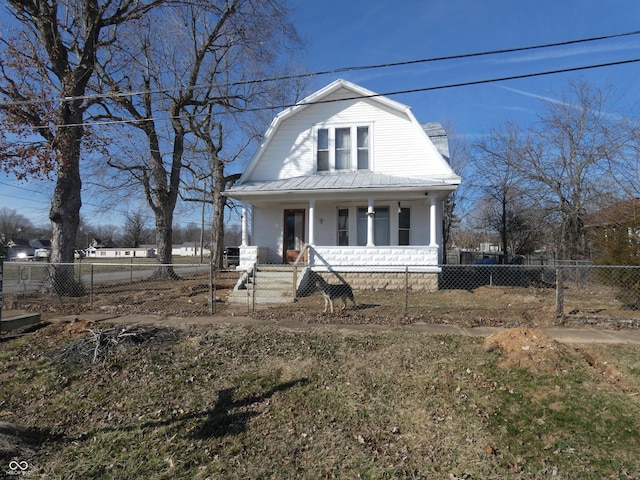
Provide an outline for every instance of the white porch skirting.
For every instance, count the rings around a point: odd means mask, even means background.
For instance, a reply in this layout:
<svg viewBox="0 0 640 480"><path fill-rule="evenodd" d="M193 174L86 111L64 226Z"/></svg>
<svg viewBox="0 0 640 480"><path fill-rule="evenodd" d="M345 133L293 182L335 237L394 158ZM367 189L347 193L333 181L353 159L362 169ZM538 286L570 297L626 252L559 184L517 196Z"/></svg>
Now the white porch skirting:
<svg viewBox="0 0 640 480"><path fill-rule="evenodd" d="M404 271L417 272L430 272L437 273L441 271L438 265L438 247L424 246L379 246L357 247L319 246L311 246L309 250L309 266L318 271L349 271L394 272Z"/></svg>
<svg viewBox="0 0 640 480"><path fill-rule="evenodd" d="M351 247L335 246L308 246L308 265L316 271L387 272L418 272L439 273L441 269L438 265L438 247L426 246L358 246ZM257 264L267 263L267 247L249 246L240 247L240 259L239 270L249 270Z"/></svg>

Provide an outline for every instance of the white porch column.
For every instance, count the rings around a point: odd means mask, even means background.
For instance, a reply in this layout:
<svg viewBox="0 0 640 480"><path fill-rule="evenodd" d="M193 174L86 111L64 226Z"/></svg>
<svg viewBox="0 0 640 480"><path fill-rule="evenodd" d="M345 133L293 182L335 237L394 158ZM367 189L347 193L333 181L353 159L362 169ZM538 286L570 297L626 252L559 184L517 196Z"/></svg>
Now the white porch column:
<svg viewBox="0 0 640 480"><path fill-rule="evenodd" d="M373 199L369 198L368 200L367 219L367 242L366 246L375 246L374 235L374 215L375 215Z"/></svg>
<svg viewBox="0 0 640 480"><path fill-rule="evenodd" d="M241 246L244 247L248 246L248 238L247 207L243 202L242 206L241 223L242 227L241 242Z"/></svg>
<svg viewBox="0 0 640 480"><path fill-rule="evenodd" d="M437 199L435 196L431 196L430 199L430 246L434 247L438 245L437 238Z"/></svg>
<svg viewBox="0 0 640 480"><path fill-rule="evenodd" d="M309 202L309 231L308 229L309 235L308 244L315 245L315 233L314 229L315 219L315 199L311 199Z"/></svg>

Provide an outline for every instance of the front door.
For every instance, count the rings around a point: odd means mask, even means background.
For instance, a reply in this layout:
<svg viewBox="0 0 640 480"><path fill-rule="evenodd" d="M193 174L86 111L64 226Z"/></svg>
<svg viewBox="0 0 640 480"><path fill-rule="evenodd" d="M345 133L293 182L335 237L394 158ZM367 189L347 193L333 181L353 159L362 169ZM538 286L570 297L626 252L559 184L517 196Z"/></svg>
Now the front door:
<svg viewBox="0 0 640 480"><path fill-rule="evenodd" d="M305 218L305 209L289 209L284 211L284 230L283 234L284 240L283 251L283 259L284 263L294 263L304 246Z"/></svg>

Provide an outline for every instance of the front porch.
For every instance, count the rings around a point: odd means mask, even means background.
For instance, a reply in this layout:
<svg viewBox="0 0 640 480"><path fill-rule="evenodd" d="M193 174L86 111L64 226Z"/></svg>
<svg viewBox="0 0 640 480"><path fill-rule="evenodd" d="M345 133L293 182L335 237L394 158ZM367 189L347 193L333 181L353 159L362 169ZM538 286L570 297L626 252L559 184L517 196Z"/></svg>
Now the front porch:
<svg viewBox="0 0 640 480"><path fill-rule="evenodd" d="M240 246L240 265L236 268L245 272L234 289L234 293L229 301L252 304L292 302L299 297L305 297L317 293L317 289L310 279L311 271L318 273L329 283L339 283L348 285L354 290L409 290L431 292L438 290L438 279L441 268L438 264L439 248L432 246L320 246L306 245L294 262L280 265L268 262L269 254L268 248L256 246Z"/></svg>

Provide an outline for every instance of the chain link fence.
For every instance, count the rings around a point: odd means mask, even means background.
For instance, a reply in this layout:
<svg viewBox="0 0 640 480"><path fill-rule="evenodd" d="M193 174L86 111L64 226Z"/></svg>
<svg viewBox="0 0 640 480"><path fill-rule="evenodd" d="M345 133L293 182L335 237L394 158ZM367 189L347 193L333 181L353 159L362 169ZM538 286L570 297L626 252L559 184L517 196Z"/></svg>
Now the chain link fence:
<svg viewBox="0 0 640 480"><path fill-rule="evenodd" d="M53 264L42 262L5 262L3 279L4 309L41 312L45 317L49 314L66 314L95 313L119 315L136 314L184 315L200 316L214 314L223 302L223 295L232 290L240 274L232 270L216 271L207 263L159 265L155 262L105 263L93 263L84 261L71 264Z"/></svg>
<svg viewBox="0 0 640 480"><path fill-rule="evenodd" d="M401 271L386 271L379 266L359 267L350 271L335 272L327 269L313 272L299 266L293 271L266 265L260 266L245 279L247 312L276 317L290 312L293 317L318 322L364 323L402 324L419 322L468 326L540 326L559 325L620 327L637 327L640 322L640 267L626 266L593 266L575 263L560 265L443 265L436 268L427 266L407 266Z"/></svg>
<svg viewBox="0 0 640 480"><path fill-rule="evenodd" d="M449 323L463 326L568 325L606 326L615 328L636 327L640 324L640 267L625 266L555 265L472 265L408 266L400 271L385 271L379 267L359 267L350 271L313 271L304 266L284 266L262 265L247 273L232 270L214 271L209 264L174 264L161 267L156 263L84 263L56 265L40 262L5 262L3 277L5 309L39 312L46 318L48 314L98 313L119 316L133 314L200 316L228 312L230 308L264 317L326 323Z"/></svg>

